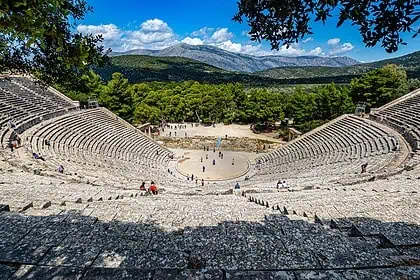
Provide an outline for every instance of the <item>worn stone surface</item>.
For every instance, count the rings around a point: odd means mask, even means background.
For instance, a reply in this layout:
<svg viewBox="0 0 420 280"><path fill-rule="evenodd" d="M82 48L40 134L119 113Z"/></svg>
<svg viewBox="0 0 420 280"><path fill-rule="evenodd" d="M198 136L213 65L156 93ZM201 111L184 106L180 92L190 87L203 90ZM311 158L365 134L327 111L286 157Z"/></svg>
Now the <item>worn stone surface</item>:
<svg viewBox="0 0 420 280"><path fill-rule="evenodd" d="M299 271L295 272L298 280L348 280L359 279L382 280L403 280L420 279L420 267L403 267L401 268L389 268L377 269L355 270L339 270L317 271Z"/></svg>
<svg viewBox="0 0 420 280"><path fill-rule="evenodd" d="M82 273L82 269L78 268L49 267L45 266L22 265L12 276L10 279L16 280L19 279L44 280L77 280L81 279Z"/></svg>
<svg viewBox="0 0 420 280"><path fill-rule="evenodd" d="M15 272L17 268L12 266L0 264L0 279L7 279Z"/></svg>
<svg viewBox="0 0 420 280"><path fill-rule="evenodd" d="M226 280L294 280L295 278L293 272L287 271L227 271L226 274Z"/></svg>
<svg viewBox="0 0 420 280"><path fill-rule="evenodd" d="M0 204L0 212L6 212L10 211L10 209L8 205Z"/></svg>
<svg viewBox="0 0 420 280"><path fill-rule="evenodd" d="M84 280L109 280L113 279L124 280L152 280L153 271L149 270L135 269L131 269L109 268L89 268L82 278Z"/></svg>
<svg viewBox="0 0 420 280"><path fill-rule="evenodd" d="M164 280L168 279L181 280L208 280L206 279L223 280L223 272L219 270L193 270L189 269L183 270L178 270L159 269L155 273L152 280Z"/></svg>

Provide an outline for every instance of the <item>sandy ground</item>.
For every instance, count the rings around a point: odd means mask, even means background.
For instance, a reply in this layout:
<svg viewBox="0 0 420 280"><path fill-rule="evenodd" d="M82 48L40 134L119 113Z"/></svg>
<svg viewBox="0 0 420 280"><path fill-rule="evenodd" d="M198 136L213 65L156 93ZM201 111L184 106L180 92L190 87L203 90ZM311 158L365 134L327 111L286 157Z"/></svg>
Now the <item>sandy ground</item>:
<svg viewBox="0 0 420 280"><path fill-rule="evenodd" d="M257 154L253 153L238 152L222 151L223 155L223 160L219 156L219 151L213 152L213 150L205 151L175 149L171 149L175 155L179 159L177 163L177 168L179 172L185 176L194 174L194 177L198 177L201 181L202 178L206 180L225 180L235 178L240 176L247 172L250 162L253 162ZM213 158L215 161L215 165L213 165ZM203 172L203 165L205 168L205 172Z"/></svg>
<svg viewBox="0 0 420 280"><path fill-rule="evenodd" d="M163 133L161 130L161 136L168 136L180 138L197 136L220 137L224 138L227 134L228 137L234 137L245 138L245 137L257 139L265 140L282 143L282 140L273 138L262 134L256 134L252 132L249 125L243 125L231 124L233 125L216 124L215 127L209 126L208 127L195 125L192 128L191 123L186 124L181 124L187 127L186 128L176 129L175 128L178 124L170 124L173 128L171 129L166 128Z"/></svg>

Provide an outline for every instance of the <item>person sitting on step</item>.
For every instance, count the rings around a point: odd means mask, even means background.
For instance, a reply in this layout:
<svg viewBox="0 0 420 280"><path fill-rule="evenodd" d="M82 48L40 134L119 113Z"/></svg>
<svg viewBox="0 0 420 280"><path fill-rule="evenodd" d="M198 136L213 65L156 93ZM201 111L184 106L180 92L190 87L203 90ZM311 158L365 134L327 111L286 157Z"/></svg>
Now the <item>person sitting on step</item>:
<svg viewBox="0 0 420 280"><path fill-rule="evenodd" d="M153 194L154 195L158 195L158 191L157 187L153 181L152 181L150 186L149 188L149 192Z"/></svg>

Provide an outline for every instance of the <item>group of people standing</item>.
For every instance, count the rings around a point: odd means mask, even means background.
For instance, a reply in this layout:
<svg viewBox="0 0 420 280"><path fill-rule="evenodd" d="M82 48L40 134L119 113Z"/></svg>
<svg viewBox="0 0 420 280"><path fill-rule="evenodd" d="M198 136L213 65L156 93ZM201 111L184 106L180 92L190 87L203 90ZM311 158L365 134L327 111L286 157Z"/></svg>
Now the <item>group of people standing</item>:
<svg viewBox="0 0 420 280"><path fill-rule="evenodd" d="M174 130L173 133L176 138L177 135L177 130L186 129L187 129L187 125L182 124L172 125L166 124L162 124L160 130L163 132L165 132L165 128L167 128L171 130ZM172 131L169 131L169 133L167 133L167 136L172 137ZM185 139L188 135L187 132L184 132L184 135ZM178 136L180 136L183 134L178 133ZM195 125L191 124L191 128L192 127ZM160 133L159 134L160 136Z"/></svg>

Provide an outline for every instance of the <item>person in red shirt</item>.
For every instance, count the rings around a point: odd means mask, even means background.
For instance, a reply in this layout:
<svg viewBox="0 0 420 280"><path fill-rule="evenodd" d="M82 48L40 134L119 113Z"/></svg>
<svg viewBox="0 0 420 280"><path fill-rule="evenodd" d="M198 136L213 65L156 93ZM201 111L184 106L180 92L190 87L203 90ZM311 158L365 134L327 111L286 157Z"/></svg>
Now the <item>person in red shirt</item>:
<svg viewBox="0 0 420 280"><path fill-rule="evenodd" d="M158 190L157 187L153 181L152 181L150 186L149 189L149 193L150 191L153 195L157 195L158 194Z"/></svg>

